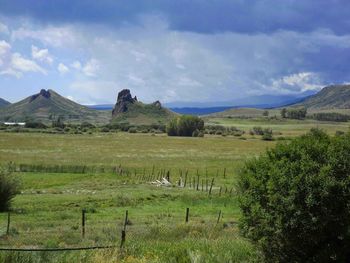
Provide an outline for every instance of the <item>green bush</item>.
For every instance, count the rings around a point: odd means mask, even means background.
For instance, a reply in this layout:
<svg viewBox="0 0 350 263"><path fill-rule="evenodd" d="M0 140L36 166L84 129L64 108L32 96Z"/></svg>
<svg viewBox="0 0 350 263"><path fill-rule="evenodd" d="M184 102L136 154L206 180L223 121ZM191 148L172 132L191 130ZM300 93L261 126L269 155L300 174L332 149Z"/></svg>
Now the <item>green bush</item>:
<svg viewBox="0 0 350 263"><path fill-rule="evenodd" d="M193 135L196 130L201 131L204 129L204 121L200 118L196 116L188 115L183 115L181 116L176 118L169 122L169 123L166 130L168 135L171 136L185 136L189 137L193 136Z"/></svg>
<svg viewBox="0 0 350 263"><path fill-rule="evenodd" d="M350 116L348 115L332 112L326 113L328 112L324 112L320 113L316 113L311 116L314 119L321 121L327 121L342 122L346 122L350 120Z"/></svg>
<svg viewBox="0 0 350 263"><path fill-rule="evenodd" d="M331 137L319 130L315 129L303 136L295 139L288 143L279 142L275 148L270 150L258 158L247 161L240 174L238 187L239 197L239 203L242 213L240 227L243 234L256 243L263 253L267 262L349 262L350 258L350 153L350 133L341 136Z"/></svg>
<svg viewBox="0 0 350 263"><path fill-rule="evenodd" d="M31 121L25 123L25 128L41 129L46 129L47 127L46 125L41 122Z"/></svg>
<svg viewBox="0 0 350 263"><path fill-rule="evenodd" d="M0 168L0 212L3 212L9 210L11 203L12 199L16 196L15 195L19 193L19 183L18 181L8 169Z"/></svg>
<svg viewBox="0 0 350 263"><path fill-rule="evenodd" d="M259 126L256 126L255 128L254 126L251 132L251 134L259 135L263 135L264 133L263 128Z"/></svg>
<svg viewBox="0 0 350 263"><path fill-rule="evenodd" d="M262 140L271 141L273 140L273 134L272 130L267 128L268 129L264 129L263 131Z"/></svg>
<svg viewBox="0 0 350 263"><path fill-rule="evenodd" d="M135 127L130 127L128 130L129 133L137 133L137 128Z"/></svg>

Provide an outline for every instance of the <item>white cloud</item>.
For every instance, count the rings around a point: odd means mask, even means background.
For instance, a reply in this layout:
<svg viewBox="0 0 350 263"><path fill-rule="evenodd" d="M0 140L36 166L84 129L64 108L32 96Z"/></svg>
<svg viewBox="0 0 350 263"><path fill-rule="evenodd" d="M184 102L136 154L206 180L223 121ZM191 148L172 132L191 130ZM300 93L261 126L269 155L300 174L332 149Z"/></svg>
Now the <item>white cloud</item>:
<svg viewBox="0 0 350 263"><path fill-rule="evenodd" d="M270 86L266 86L268 90L274 90L280 93L298 93L308 91L319 90L324 86L320 80L319 76L315 73L311 72L302 72L300 73L299 73L288 75L276 80L272 80L272 85Z"/></svg>
<svg viewBox="0 0 350 263"><path fill-rule="evenodd" d="M63 63L59 63L58 67L57 68L60 74L62 74L62 75L67 73L69 72L69 68L64 64Z"/></svg>
<svg viewBox="0 0 350 263"><path fill-rule="evenodd" d="M42 41L41 42L46 45L50 45L54 47L66 47L79 44L78 37L79 34L78 31L73 31L73 27L65 26L57 27L51 26L45 27L41 29L35 30L32 29L27 26L24 26L20 28L12 31L11 38L14 40L19 40L30 39Z"/></svg>
<svg viewBox="0 0 350 263"><path fill-rule="evenodd" d="M11 53L11 45L5 41L0 41L0 75L11 75L20 78L24 73L29 72L36 72L44 74L47 74L45 69L41 67L34 61L25 58L19 53Z"/></svg>
<svg viewBox="0 0 350 263"><path fill-rule="evenodd" d="M12 58L11 65L13 69L23 72L39 72L43 74L46 74L46 71L44 69L34 62L34 61L23 58L20 53L14 53L12 56Z"/></svg>
<svg viewBox="0 0 350 263"><path fill-rule="evenodd" d="M143 101L150 102L158 99L164 102L179 101L225 101L249 95L299 93L309 90L317 90L327 82L327 74L332 75L332 63L325 63L333 57L324 58L320 55L330 55L333 50L350 48L350 34L339 36L328 30L321 30L305 33L286 31L279 31L269 34L245 34L230 32L211 34L175 31L170 30L165 21L148 19L145 25L128 25L111 30L102 26L98 27L93 25L50 26L42 27L34 26L29 23L12 32L13 40L36 40L49 47L55 47L55 55L60 54L67 65L62 64L60 72L72 71L72 89L77 100L95 100L113 102L119 89L128 88ZM332 50L323 54L322 50ZM346 59L339 56L338 60ZM96 77L93 82L91 77Z"/></svg>
<svg viewBox="0 0 350 263"><path fill-rule="evenodd" d="M92 77L96 77L98 72L100 68L100 66L99 62L95 59L90 59L84 66L82 69L82 72L87 76Z"/></svg>
<svg viewBox="0 0 350 263"><path fill-rule="evenodd" d="M47 63L48 64L52 64L53 60L53 59L50 55L48 49L40 49L37 47L33 45L32 44L31 50L32 58L38 61Z"/></svg>
<svg viewBox="0 0 350 263"><path fill-rule="evenodd" d="M78 61L74 61L71 65L71 67L77 70L80 70L82 67L80 62Z"/></svg>
<svg viewBox="0 0 350 263"><path fill-rule="evenodd" d="M6 34L6 35L10 33L9 29L8 29L7 25L4 24L0 22L0 33Z"/></svg>

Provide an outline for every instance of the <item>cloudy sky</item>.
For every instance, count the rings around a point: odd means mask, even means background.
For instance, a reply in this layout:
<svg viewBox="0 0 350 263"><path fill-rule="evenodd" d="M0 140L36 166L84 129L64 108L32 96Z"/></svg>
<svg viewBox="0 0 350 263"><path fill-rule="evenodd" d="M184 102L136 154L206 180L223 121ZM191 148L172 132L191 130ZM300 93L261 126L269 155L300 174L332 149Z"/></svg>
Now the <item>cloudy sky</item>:
<svg viewBox="0 0 350 263"><path fill-rule="evenodd" d="M140 0L136 1L94 0L6 0L0 0L0 97L15 102L42 89L53 89L63 95L83 104L93 104L114 103L119 89L128 88L143 101L149 102L159 100L163 102L186 101L206 102L215 101L227 101L248 96L267 94L297 94L312 90L317 90L329 84L350 82L350 0L181 0Z"/></svg>

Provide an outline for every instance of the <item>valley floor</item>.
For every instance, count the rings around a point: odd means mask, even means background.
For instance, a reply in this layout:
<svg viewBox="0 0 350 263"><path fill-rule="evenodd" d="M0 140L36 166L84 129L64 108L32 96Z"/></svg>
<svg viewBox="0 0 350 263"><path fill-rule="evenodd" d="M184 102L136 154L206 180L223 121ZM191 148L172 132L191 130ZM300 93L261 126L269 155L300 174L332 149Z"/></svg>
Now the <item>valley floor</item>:
<svg viewBox="0 0 350 263"><path fill-rule="evenodd" d="M17 171L13 174L20 178L22 183L22 192L14 199L11 220L10 234L6 236L7 213L0 213L0 247L39 248L59 248L112 245L118 248L95 251L61 252L0 252L0 261L15 262L250 262L258 259L258 253L251 243L240 237L238 229L239 210L235 187L238 170L246 159L256 156L276 144L276 141L264 141L258 136L249 135L248 130L255 126L270 127L279 134L275 137L288 137L302 134L313 127L320 127L333 134L336 130L348 131L348 124L305 122L272 123L249 120L215 119L214 123L235 126L246 131L242 137L226 136L207 136L203 138L183 138L161 135L118 133L101 133L77 135L58 135L34 133L0 133L0 164L6 164L13 161ZM172 187L159 187L150 183L165 175L169 171ZM126 240L123 250L119 248L126 209L129 214L129 222L126 227ZM86 210L85 238L82 237L82 209ZM186 208L190 208L189 223L185 222ZM183 185L186 179L186 187L177 187L180 177ZM212 179L214 179L211 193L209 193Z"/></svg>

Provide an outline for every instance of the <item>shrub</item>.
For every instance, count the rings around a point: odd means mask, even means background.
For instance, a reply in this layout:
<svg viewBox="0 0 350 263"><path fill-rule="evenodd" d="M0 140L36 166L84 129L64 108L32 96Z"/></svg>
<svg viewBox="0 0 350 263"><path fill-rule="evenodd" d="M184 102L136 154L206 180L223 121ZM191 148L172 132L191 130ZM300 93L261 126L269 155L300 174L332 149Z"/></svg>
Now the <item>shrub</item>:
<svg viewBox="0 0 350 263"><path fill-rule="evenodd" d="M252 132L253 134L258 135L263 135L264 133L263 129L261 128L263 127L258 127L260 126L256 127L253 127Z"/></svg>
<svg viewBox="0 0 350 263"><path fill-rule="evenodd" d="M268 129L264 129L263 131L262 140L271 141L273 140L273 134L272 130L267 128Z"/></svg>
<svg viewBox="0 0 350 263"><path fill-rule="evenodd" d="M130 133L137 133L137 131L136 127L130 127L128 131Z"/></svg>
<svg viewBox="0 0 350 263"><path fill-rule="evenodd" d="M187 136L189 137L193 135L193 134L196 130L201 131L203 130L204 126L204 121L200 118L196 116L188 115L183 115L181 116L176 118L169 122L167 126L167 134L170 136Z"/></svg>
<svg viewBox="0 0 350 263"><path fill-rule="evenodd" d="M350 116L348 115L332 112L328 113L324 112L320 113L316 113L311 116L314 119L321 121L327 121L342 122L346 122L350 120Z"/></svg>
<svg viewBox="0 0 350 263"><path fill-rule="evenodd" d="M18 181L12 174L8 169L0 168L0 212L3 212L9 210L11 203L12 199L16 196L15 195L19 193L19 183Z"/></svg>
<svg viewBox="0 0 350 263"><path fill-rule="evenodd" d="M25 128L41 129L46 129L47 127L46 125L40 122L32 121L27 122L25 124Z"/></svg>
<svg viewBox="0 0 350 263"><path fill-rule="evenodd" d="M197 128L194 132L193 130L192 137L198 137L198 136L200 132Z"/></svg>
<svg viewBox="0 0 350 263"><path fill-rule="evenodd" d="M63 119L62 117L58 117L58 118L52 121L52 127L55 128L61 128L61 129L65 128L65 123L64 125Z"/></svg>
<svg viewBox="0 0 350 263"><path fill-rule="evenodd" d="M243 234L254 242L261 250L267 262L348 262L350 258L350 208L350 133L342 136L331 137L319 130L313 129L308 134L294 139L289 143L279 142L275 148L268 151L258 158L247 161L240 174L238 186L239 198L239 203L242 213L240 227Z"/></svg>
<svg viewBox="0 0 350 263"><path fill-rule="evenodd" d="M107 133L111 131L110 130L108 127L102 127L101 130L101 132Z"/></svg>
<svg viewBox="0 0 350 263"><path fill-rule="evenodd" d="M292 119L304 119L306 116L307 112L306 108L291 108L286 111L286 117Z"/></svg>

